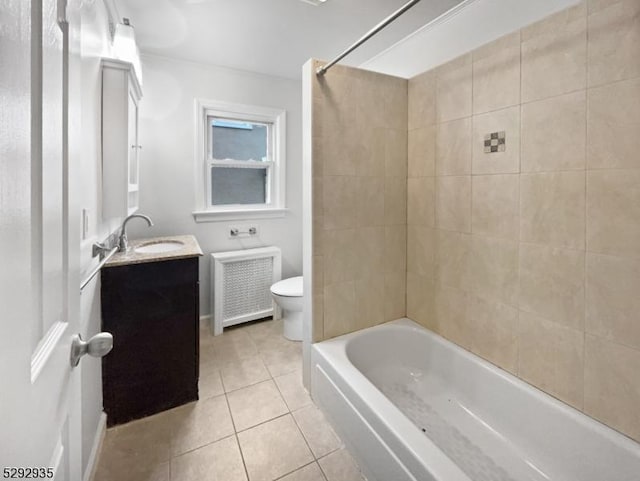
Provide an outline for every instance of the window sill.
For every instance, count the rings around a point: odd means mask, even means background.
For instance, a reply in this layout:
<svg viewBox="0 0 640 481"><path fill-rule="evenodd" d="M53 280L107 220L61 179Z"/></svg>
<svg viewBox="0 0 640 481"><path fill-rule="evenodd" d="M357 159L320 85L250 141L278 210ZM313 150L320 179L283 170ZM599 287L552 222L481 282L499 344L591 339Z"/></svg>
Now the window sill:
<svg viewBox="0 0 640 481"><path fill-rule="evenodd" d="M258 219L266 219L283 218L289 210L285 208L267 208L263 209L239 210L219 210L221 211L208 210L194 211L192 214L196 223L200 223L226 221L247 220Z"/></svg>

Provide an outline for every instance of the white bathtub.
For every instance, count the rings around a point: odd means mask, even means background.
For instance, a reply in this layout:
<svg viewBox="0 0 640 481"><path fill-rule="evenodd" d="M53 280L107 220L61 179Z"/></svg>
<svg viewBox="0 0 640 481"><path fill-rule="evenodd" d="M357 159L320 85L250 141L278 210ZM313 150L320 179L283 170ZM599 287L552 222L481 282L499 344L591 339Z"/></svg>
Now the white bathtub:
<svg viewBox="0 0 640 481"><path fill-rule="evenodd" d="M369 481L640 481L640 445L626 437L573 409L407 319L396 321L316 344L312 352L312 395L356 458Z"/></svg>

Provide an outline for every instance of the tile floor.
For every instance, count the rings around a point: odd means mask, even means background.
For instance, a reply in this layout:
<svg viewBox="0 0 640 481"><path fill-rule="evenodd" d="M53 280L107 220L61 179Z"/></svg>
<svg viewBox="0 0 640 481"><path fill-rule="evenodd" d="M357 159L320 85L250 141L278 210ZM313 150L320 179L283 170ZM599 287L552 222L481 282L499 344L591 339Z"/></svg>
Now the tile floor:
<svg viewBox="0 0 640 481"><path fill-rule="evenodd" d="M354 461L303 388L301 378L301 344L286 340L282 335L282 322L269 320L226 329L224 335L214 338L205 330L201 331L200 374L200 400L156 415L107 430L94 481L358 481L363 479Z"/></svg>

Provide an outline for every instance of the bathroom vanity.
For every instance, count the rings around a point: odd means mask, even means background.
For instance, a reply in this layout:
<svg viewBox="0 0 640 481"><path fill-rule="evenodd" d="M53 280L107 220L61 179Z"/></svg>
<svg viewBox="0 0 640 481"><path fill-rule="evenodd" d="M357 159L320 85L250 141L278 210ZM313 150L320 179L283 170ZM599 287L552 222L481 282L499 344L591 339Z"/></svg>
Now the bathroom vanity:
<svg viewBox="0 0 640 481"><path fill-rule="evenodd" d="M103 267L101 292L102 314L102 330L114 334L114 350L103 359L103 400L108 426L120 424L178 406L198 399L199 333L199 297L198 264L202 251L193 235L131 241L127 252L117 254Z"/></svg>

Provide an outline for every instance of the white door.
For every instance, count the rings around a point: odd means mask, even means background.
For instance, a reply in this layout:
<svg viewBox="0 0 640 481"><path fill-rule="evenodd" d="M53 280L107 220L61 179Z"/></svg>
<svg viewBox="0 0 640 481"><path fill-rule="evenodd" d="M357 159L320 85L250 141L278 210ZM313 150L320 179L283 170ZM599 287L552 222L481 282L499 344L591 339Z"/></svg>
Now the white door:
<svg viewBox="0 0 640 481"><path fill-rule="evenodd" d="M68 35L67 14L75 15L73 0L68 10L64 0L0 0L0 141L1 149L0 192L0 480L11 477L81 481L79 373L71 367L69 360L72 336L78 332L79 281L79 233L71 196L70 163L74 162L75 141L74 126L78 120L77 101L69 83L75 40Z"/></svg>

